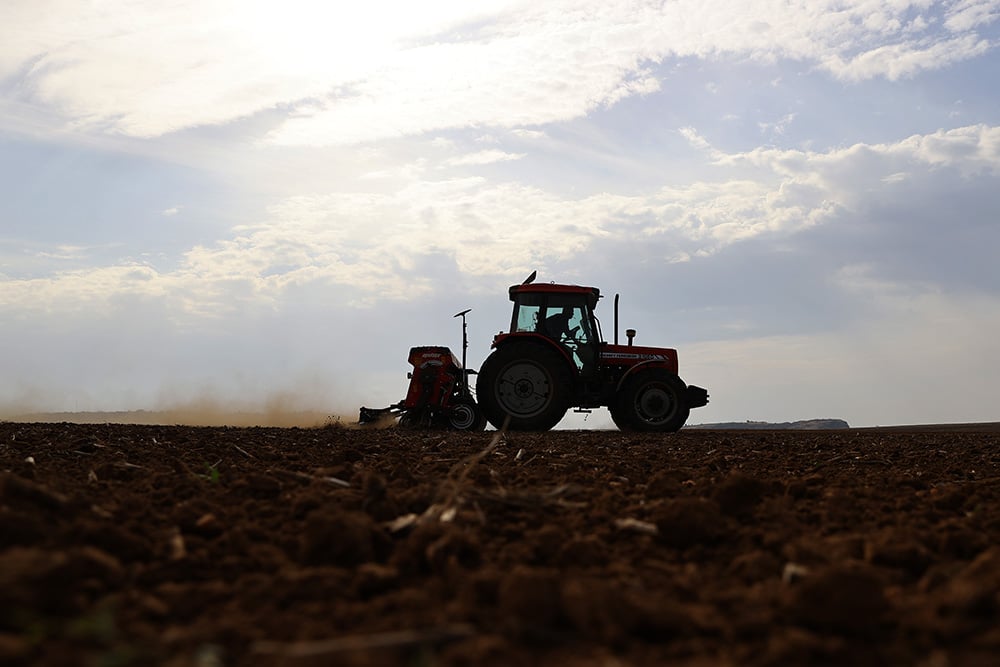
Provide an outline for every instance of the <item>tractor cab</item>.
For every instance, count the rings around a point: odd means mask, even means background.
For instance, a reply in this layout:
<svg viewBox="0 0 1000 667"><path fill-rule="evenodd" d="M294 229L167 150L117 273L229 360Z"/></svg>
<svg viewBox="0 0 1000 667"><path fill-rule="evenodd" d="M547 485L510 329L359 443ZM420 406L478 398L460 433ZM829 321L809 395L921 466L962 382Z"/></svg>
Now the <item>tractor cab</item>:
<svg viewBox="0 0 1000 667"><path fill-rule="evenodd" d="M601 340L599 326L593 312L600 295L597 288L568 285L544 284L524 284L512 286L508 292L514 304L510 330L510 334L536 334L552 340L564 350L581 375L591 375L595 370L599 344Z"/></svg>

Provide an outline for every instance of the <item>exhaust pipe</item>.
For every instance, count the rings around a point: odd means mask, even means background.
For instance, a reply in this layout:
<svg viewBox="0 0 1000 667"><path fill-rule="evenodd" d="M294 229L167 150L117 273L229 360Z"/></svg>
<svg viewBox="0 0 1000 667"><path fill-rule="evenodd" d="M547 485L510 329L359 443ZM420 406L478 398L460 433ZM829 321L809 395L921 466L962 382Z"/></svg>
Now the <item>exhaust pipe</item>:
<svg viewBox="0 0 1000 667"><path fill-rule="evenodd" d="M616 293L614 300L614 344L618 346L619 338L618 340L619 320L619 300L620 294Z"/></svg>

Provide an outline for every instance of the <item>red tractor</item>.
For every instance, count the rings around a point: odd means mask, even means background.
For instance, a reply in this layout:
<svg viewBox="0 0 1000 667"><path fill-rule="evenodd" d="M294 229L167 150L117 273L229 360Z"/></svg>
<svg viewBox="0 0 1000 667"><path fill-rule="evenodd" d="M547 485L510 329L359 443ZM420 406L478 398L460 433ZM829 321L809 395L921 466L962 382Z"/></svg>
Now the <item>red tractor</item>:
<svg viewBox="0 0 1000 667"><path fill-rule="evenodd" d="M571 407L581 411L607 406L615 424L624 431L675 432L684 425L691 409L708 404L708 392L700 387L685 384L678 374L678 361L675 349L633 345L635 331L629 328L627 345L618 345L618 300L615 296L615 343L604 342L594 310L601 295L597 288L562 284L534 284L534 271L522 284L508 288L513 307L510 331L494 336L492 352L477 373L476 402L469 403L468 377L476 371L452 371L453 376L465 382L457 394L445 388L434 395L446 397L436 409L456 428L481 428L482 414L494 427L525 431L544 431L554 427ZM462 405L469 415L453 422L446 404ZM417 378L414 374L407 400L386 410L398 409L409 402ZM463 359L466 341L463 316ZM362 409L362 423L366 422L366 408ZM370 415L385 411L367 411Z"/></svg>

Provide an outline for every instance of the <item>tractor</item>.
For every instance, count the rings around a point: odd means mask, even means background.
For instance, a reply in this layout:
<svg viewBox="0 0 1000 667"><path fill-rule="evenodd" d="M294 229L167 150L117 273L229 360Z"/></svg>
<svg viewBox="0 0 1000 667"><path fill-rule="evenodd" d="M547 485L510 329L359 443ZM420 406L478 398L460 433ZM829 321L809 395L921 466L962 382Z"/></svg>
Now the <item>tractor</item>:
<svg viewBox="0 0 1000 667"><path fill-rule="evenodd" d="M457 390L445 387L431 394L445 399L431 410L443 416L453 428L480 428L486 418L494 427L520 431L546 431L555 426L570 408L583 412L606 406L615 424L622 430L653 432L675 432L684 425L691 409L708 404L708 393L704 388L685 384L678 374L678 357L675 349L634 345L635 329L626 330L627 345L618 343L618 294L614 301L614 343L605 342L594 311L601 296L598 288L550 283L534 283L535 271L523 282L508 289L513 308L510 330L495 335L491 353L477 372L464 369L467 343L463 315L463 369L449 372L459 384ZM407 399L391 408L407 410L417 377L413 375ZM447 405L461 405L469 413L457 420ZM469 375L476 374L476 404L469 391ZM362 408L362 423L366 422L366 408ZM370 418L381 412L368 410Z"/></svg>

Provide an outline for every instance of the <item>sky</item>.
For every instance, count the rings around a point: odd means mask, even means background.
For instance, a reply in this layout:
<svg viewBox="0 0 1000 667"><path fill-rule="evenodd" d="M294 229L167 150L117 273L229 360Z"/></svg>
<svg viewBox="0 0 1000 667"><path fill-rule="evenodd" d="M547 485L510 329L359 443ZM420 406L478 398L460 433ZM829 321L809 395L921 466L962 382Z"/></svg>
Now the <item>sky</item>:
<svg viewBox="0 0 1000 667"><path fill-rule="evenodd" d="M468 308L469 366L478 367L509 320L507 289L537 269L538 280L598 286L606 297L597 308L606 340L613 338L613 294L621 293L621 328L637 328L636 343L677 348L682 379L709 389L712 403L693 412L689 423L840 418L854 426L1000 421L1000 269L1000 0L629 0L335 3L315 0L3 0L0 17L0 417L40 411L158 410L180 406L317 411L355 419L358 406L383 407L404 397L409 346L462 344L459 312ZM611 419L601 410L564 419L563 427L607 428Z"/></svg>

